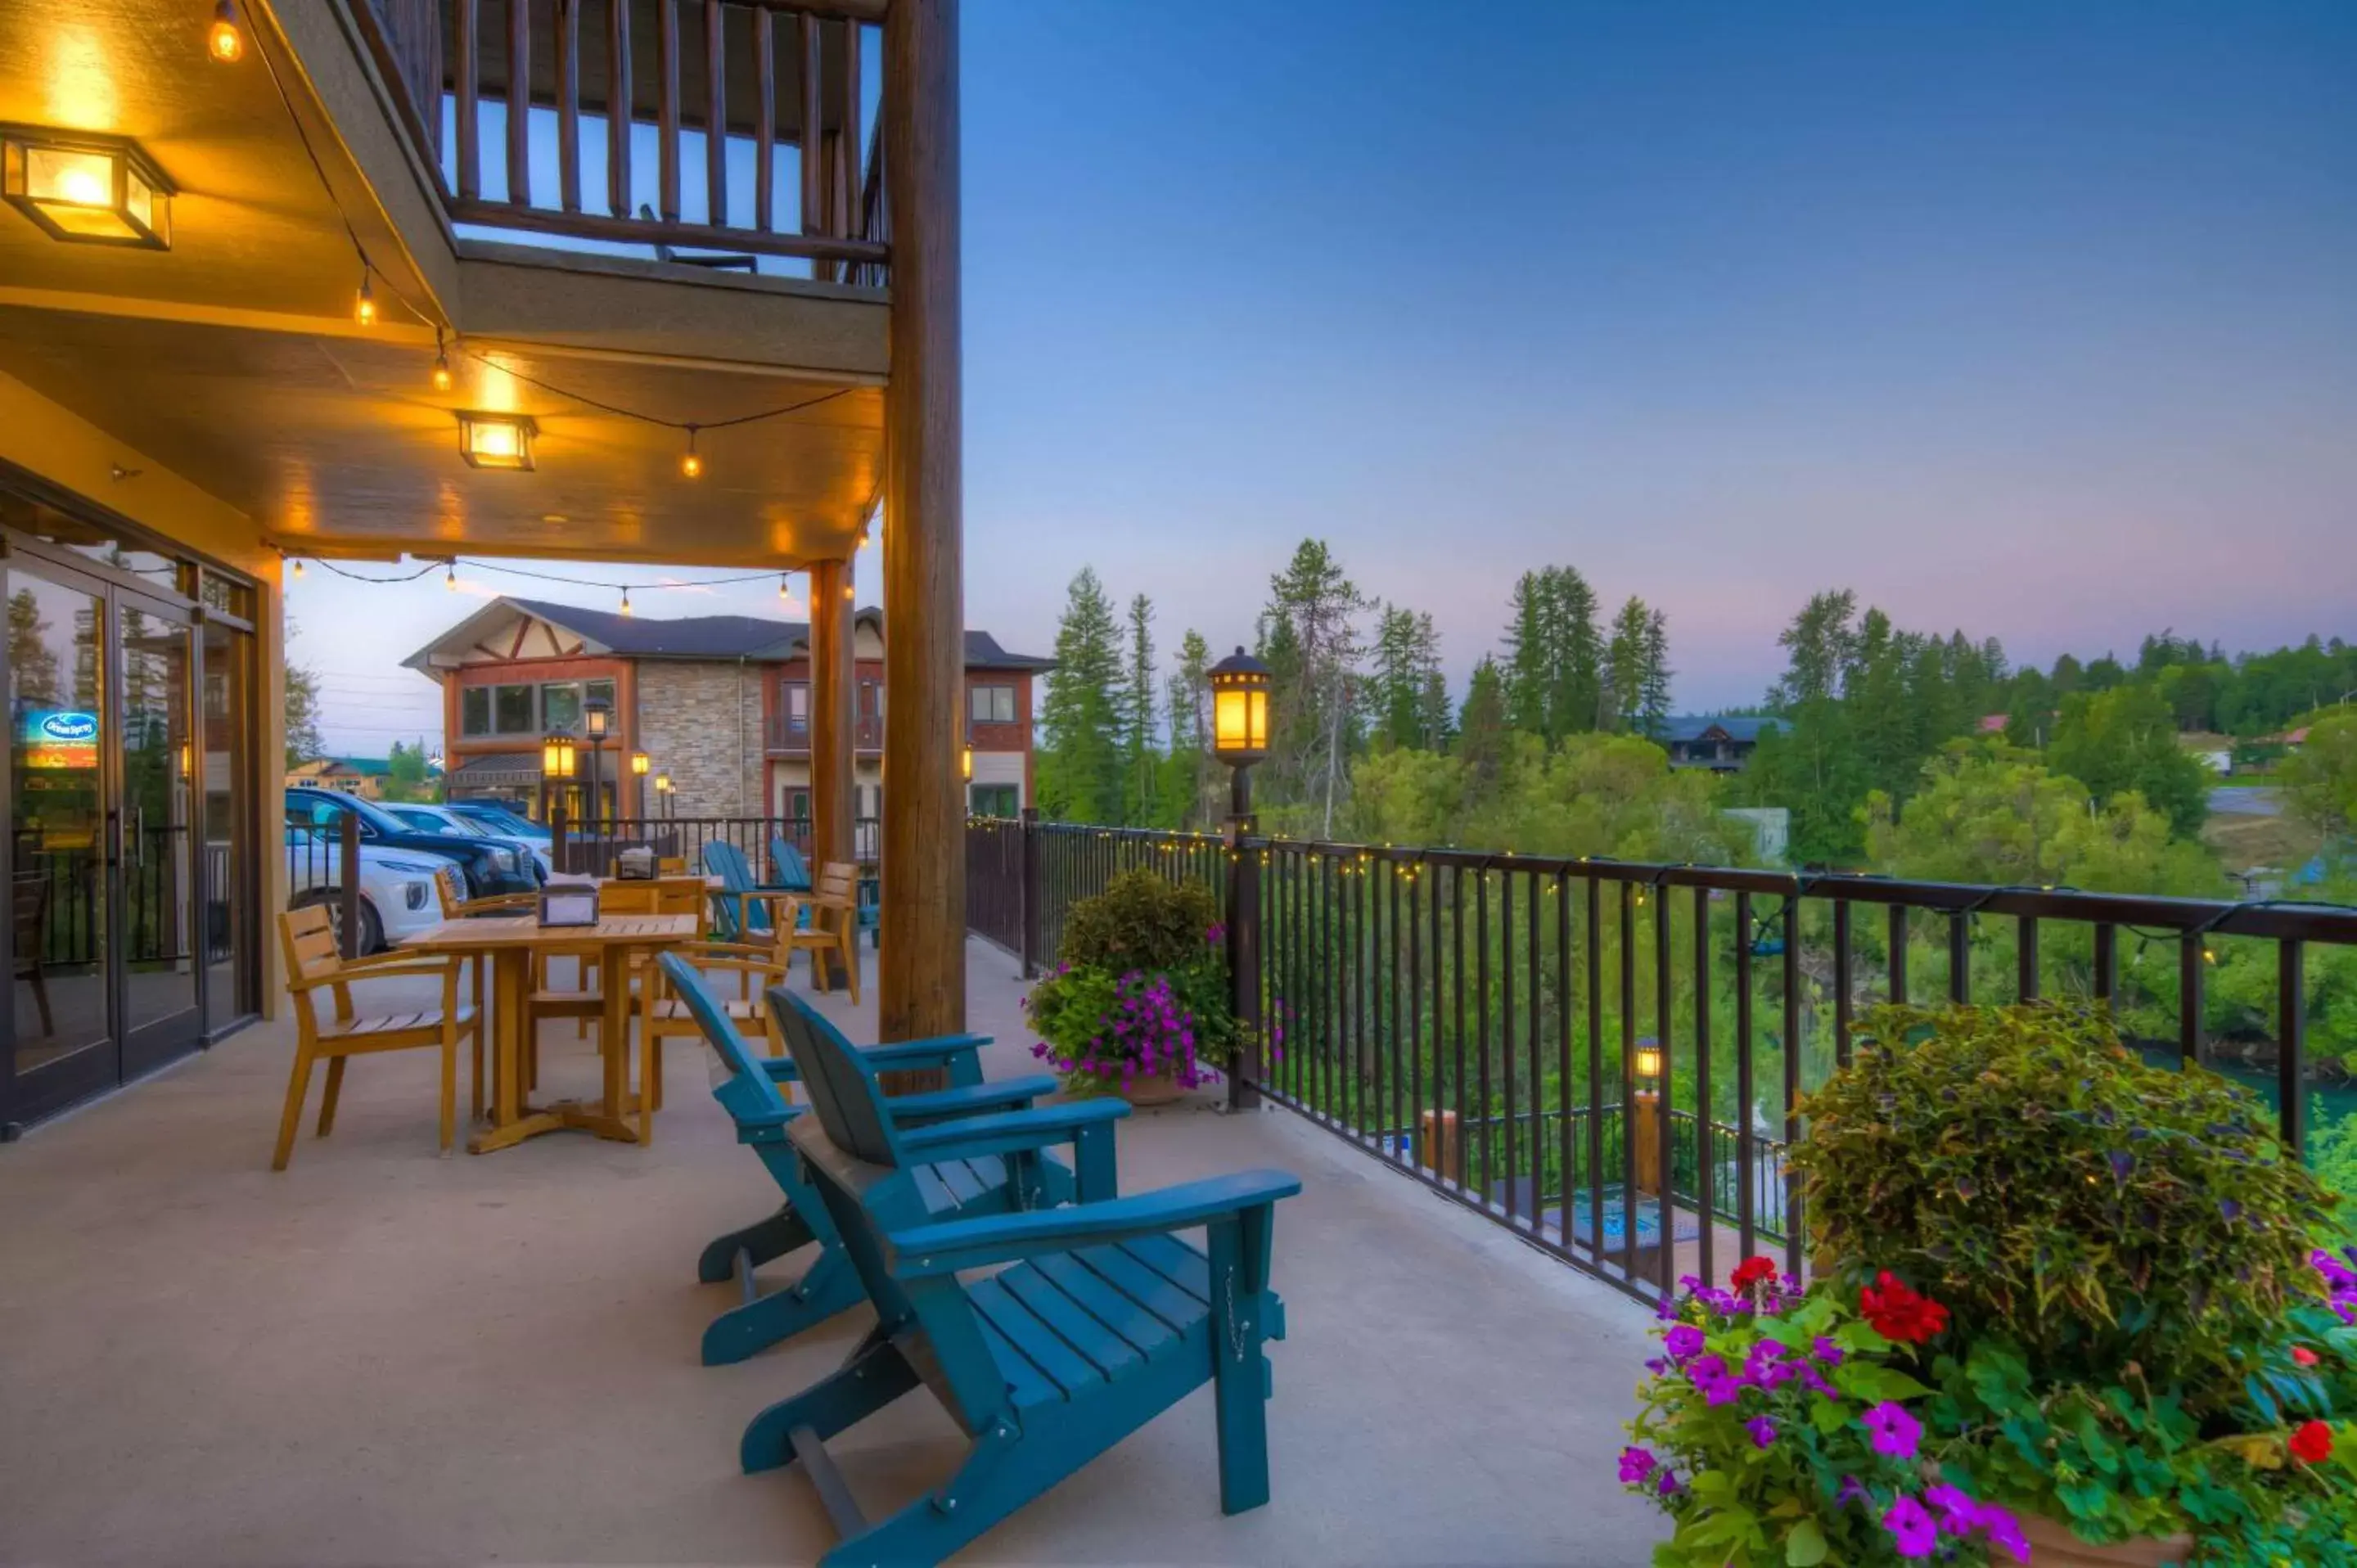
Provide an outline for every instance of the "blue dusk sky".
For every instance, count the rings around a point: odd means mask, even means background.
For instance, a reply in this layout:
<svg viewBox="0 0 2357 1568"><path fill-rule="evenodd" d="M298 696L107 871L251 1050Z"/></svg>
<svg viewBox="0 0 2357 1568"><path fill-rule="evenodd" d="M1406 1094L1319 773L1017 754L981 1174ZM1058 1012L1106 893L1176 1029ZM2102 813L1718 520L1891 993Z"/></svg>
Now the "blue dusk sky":
<svg viewBox="0 0 2357 1568"><path fill-rule="evenodd" d="M1329 541L1364 594L1433 613L1454 681L1497 644L1513 577L1545 564L1577 564L1610 605L1633 593L1666 611L1682 708L1754 701L1781 666L1774 635L1811 591L1846 585L1905 625L1998 637L2019 661L2121 650L2164 626L2241 649L2357 631L2357 4L2080 0L2066 4L1491 4L1465 9L1341 0L1175 5L1132 0L973 0L963 16L967 621L1044 653L1072 571L1092 564L1116 597L1149 593L1165 656L1190 626L1221 648L1248 639L1269 578L1305 535ZM362 753L439 726L431 688L393 665L466 608L438 585L364 588L315 571L289 596L303 658L323 671L332 744ZM779 611L773 585L633 596L641 615ZM482 578L468 586L612 607L615 596Z"/></svg>

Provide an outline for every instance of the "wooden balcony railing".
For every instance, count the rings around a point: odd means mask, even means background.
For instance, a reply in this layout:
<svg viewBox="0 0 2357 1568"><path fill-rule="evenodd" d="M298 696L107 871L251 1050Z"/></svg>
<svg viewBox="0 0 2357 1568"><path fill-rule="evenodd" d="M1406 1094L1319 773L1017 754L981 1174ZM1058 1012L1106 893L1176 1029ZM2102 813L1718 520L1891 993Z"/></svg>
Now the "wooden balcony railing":
<svg viewBox="0 0 2357 1568"><path fill-rule="evenodd" d="M889 225L879 150L862 136L864 29L880 21L885 0L345 0L401 103L406 130L437 176L453 221L578 240L649 245L658 259L756 270L755 255L803 259L814 279L879 287L888 278ZM674 246L707 253L674 257Z"/></svg>

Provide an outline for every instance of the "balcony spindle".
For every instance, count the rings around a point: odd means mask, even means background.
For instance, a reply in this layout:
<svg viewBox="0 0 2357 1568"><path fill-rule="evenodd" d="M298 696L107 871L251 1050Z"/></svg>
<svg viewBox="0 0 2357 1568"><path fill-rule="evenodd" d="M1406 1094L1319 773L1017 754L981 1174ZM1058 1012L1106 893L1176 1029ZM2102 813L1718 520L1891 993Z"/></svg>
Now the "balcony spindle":
<svg viewBox="0 0 2357 1568"><path fill-rule="evenodd" d="M723 0L705 0L703 19L705 47L706 104L705 133L708 224L725 227L728 221L726 164L727 124L725 102L726 70L725 22Z"/></svg>
<svg viewBox="0 0 2357 1568"><path fill-rule="evenodd" d="M1714 1257L1715 1209L1714 1183L1716 1162L1711 1092L1710 998L1710 888L1698 885L1694 890L1693 980L1695 990L1695 1123L1697 1160L1695 1207L1700 1219L1700 1277L1707 1283L1717 1283ZM1663 916L1665 923L1670 914L1665 896Z"/></svg>
<svg viewBox="0 0 2357 1568"><path fill-rule="evenodd" d="M767 232L775 229L774 195L775 154L777 138L774 15L766 7L756 7L753 16L753 41L756 86L755 149L755 227Z"/></svg>
<svg viewBox="0 0 2357 1568"><path fill-rule="evenodd" d="M507 0L507 200L515 207L531 205L529 144L531 53L531 0Z"/></svg>
<svg viewBox="0 0 2357 1568"><path fill-rule="evenodd" d="M632 218L631 136L633 123L633 95L629 0L608 0L608 78L606 97L608 210L613 219L627 220Z"/></svg>
<svg viewBox="0 0 2357 1568"><path fill-rule="evenodd" d="M1734 896L1735 1029L1737 1058L1737 1144L1739 1176L1737 1201L1739 1260L1752 1255L1757 1243L1754 1187L1758 1173L1756 1144L1751 1110L1754 1094L1752 964L1753 925L1749 891L1738 890Z"/></svg>
<svg viewBox="0 0 2357 1568"><path fill-rule="evenodd" d="M801 115L798 139L801 163L801 231L807 236L824 233L822 130L822 24L817 17L806 13L798 16L797 53ZM814 275L821 275L822 263L814 267Z"/></svg>
<svg viewBox="0 0 2357 1568"><path fill-rule="evenodd" d="M554 53L559 123L558 144L561 206L568 213L581 210L579 99L579 0L555 0Z"/></svg>
<svg viewBox="0 0 2357 1568"><path fill-rule="evenodd" d="M480 190L479 38L479 0L457 0L452 44L456 53L456 99L457 187L461 199L477 199Z"/></svg>
<svg viewBox="0 0 2357 1568"><path fill-rule="evenodd" d="M655 0L658 17L658 79L659 198L661 217L665 223L678 222L680 216L681 147L681 111L679 92L679 29L675 0Z"/></svg>

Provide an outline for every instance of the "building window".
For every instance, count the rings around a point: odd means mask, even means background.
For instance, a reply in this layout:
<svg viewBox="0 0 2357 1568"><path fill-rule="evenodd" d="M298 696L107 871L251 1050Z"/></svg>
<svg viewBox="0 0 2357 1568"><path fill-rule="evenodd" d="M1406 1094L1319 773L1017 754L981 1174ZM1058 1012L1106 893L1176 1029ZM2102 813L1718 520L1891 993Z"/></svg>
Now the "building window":
<svg viewBox="0 0 2357 1568"><path fill-rule="evenodd" d="M1017 721L1016 690L1010 685L974 685L969 691L970 720L976 724L1011 724Z"/></svg>
<svg viewBox="0 0 2357 1568"><path fill-rule="evenodd" d="M807 827L812 819L811 792L804 789L795 789L788 791L788 818L798 826Z"/></svg>
<svg viewBox="0 0 2357 1568"><path fill-rule="evenodd" d="M619 715L617 704L617 685L612 679L588 681L585 687L585 697L587 701L602 702L614 713L619 725Z"/></svg>
<svg viewBox="0 0 2357 1568"><path fill-rule="evenodd" d="M781 711L786 730L791 734L800 735L807 731L809 724L810 688L806 682L786 682L781 689Z"/></svg>
<svg viewBox="0 0 2357 1568"><path fill-rule="evenodd" d="M1018 788L1012 784L977 784L970 787L969 811L974 816L998 818L1014 818L1019 814Z"/></svg>
<svg viewBox="0 0 2357 1568"><path fill-rule="evenodd" d="M535 713L534 687L528 684L503 684L492 688L493 732L500 734L518 734L535 733L538 728Z"/></svg>
<svg viewBox="0 0 2357 1568"><path fill-rule="evenodd" d="M879 718L882 713L881 687L879 683L872 680L863 680L858 684L859 717L869 720Z"/></svg>
<svg viewBox="0 0 2357 1568"><path fill-rule="evenodd" d="M460 694L460 728L462 736L487 736L491 733L491 694L489 687L464 688Z"/></svg>
<svg viewBox="0 0 2357 1568"><path fill-rule="evenodd" d="M539 688L543 727L549 732L579 733L581 728L583 694L581 684L575 682L545 683Z"/></svg>

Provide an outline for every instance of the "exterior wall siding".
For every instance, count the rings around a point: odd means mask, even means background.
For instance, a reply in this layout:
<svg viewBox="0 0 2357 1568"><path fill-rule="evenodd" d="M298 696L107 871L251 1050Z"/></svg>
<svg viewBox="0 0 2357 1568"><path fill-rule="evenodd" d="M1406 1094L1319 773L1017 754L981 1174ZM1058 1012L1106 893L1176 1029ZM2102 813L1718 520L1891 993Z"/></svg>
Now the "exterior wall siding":
<svg viewBox="0 0 2357 1568"><path fill-rule="evenodd" d="M764 814L763 667L729 662L648 660L636 663L638 745L650 753L654 768L669 772L674 786L674 811L679 816L748 816Z"/></svg>

